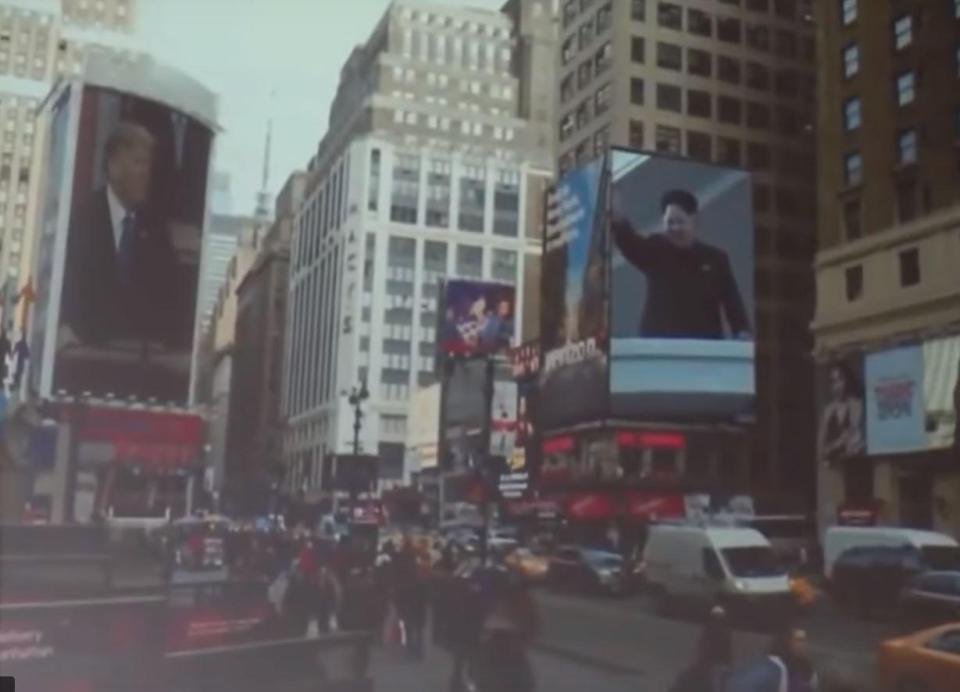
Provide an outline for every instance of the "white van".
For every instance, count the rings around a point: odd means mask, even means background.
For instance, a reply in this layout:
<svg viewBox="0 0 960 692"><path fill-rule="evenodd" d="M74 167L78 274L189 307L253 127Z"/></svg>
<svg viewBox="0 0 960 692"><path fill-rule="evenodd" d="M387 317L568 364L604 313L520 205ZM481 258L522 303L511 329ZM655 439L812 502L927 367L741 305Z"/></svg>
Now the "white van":
<svg viewBox="0 0 960 692"><path fill-rule="evenodd" d="M957 569L960 565L960 547L955 539L947 535L932 531L900 528L896 527L850 527L836 526L828 528L825 534L823 547L824 559L824 575L828 580L832 578L834 564L840 555L851 548L866 547L893 547L912 546L919 551L923 563L930 569Z"/></svg>
<svg viewBox="0 0 960 692"><path fill-rule="evenodd" d="M650 527L644 554L647 582L664 600L681 599L708 605L718 602L734 605L767 607L776 603L784 607L790 603L790 588L787 572L777 559L769 541L757 530L748 528L661 524Z"/></svg>

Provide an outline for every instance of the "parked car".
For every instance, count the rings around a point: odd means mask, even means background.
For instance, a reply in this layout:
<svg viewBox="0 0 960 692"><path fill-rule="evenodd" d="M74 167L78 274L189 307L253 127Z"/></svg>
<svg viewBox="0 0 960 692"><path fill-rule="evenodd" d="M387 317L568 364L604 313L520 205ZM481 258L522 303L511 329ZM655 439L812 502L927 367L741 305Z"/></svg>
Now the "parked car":
<svg viewBox="0 0 960 692"><path fill-rule="evenodd" d="M960 569L960 545L951 537L938 532L891 527L829 527L826 532L824 540L824 574L828 580L832 579L834 564L838 558L852 548L899 548L910 545L921 555L926 569Z"/></svg>
<svg viewBox="0 0 960 692"><path fill-rule="evenodd" d="M550 584L556 587L605 593L613 595L623 595L629 592L632 587L631 580L631 571L621 556L611 552L573 546L560 547L550 559L547 577Z"/></svg>
<svg viewBox="0 0 960 692"><path fill-rule="evenodd" d="M918 550L911 546L874 546L852 547L834 561L830 586L834 597L839 604L849 608L861 616L868 616L896 606L902 590L911 579L925 570Z"/></svg>
<svg viewBox="0 0 960 692"><path fill-rule="evenodd" d="M913 577L902 590L899 602L900 618L902 622L920 625L935 625L960 619L960 571L928 571Z"/></svg>
<svg viewBox="0 0 960 692"><path fill-rule="evenodd" d="M960 689L960 621L883 642L880 648L878 659L878 682L884 692L955 692Z"/></svg>

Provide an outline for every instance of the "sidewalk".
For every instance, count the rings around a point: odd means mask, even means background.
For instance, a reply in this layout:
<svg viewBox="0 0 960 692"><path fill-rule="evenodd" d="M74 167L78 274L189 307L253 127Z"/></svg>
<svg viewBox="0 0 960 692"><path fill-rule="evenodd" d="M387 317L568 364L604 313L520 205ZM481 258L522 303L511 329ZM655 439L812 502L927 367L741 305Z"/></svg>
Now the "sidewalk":
<svg viewBox="0 0 960 692"><path fill-rule="evenodd" d="M376 648L372 657L372 667L377 692L448 692L451 667L451 660L446 651L428 644L423 661L417 662L406 659L400 650L392 647L388 649ZM575 663L570 660L534 650L530 655L537 682L537 691L548 692L634 692L640 689L646 689L641 676L621 674Z"/></svg>

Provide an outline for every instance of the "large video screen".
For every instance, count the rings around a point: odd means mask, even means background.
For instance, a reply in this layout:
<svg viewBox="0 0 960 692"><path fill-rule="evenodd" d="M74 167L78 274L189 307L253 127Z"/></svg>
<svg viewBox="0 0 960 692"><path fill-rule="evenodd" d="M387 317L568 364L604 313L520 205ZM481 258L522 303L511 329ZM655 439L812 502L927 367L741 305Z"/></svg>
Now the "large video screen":
<svg viewBox="0 0 960 692"><path fill-rule="evenodd" d="M606 229L607 184L609 169L604 158L564 174L548 195L542 281L541 321L543 362L541 372L540 418L545 431L603 415L607 405L608 330L606 288L609 256Z"/></svg>
<svg viewBox="0 0 960 692"><path fill-rule="evenodd" d="M611 235L614 241L612 279L612 338L628 338L707 340L752 340L754 307L753 274L753 224L750 175L744 171L633 151L615 150L612 158Z"/></svg>
<svg viewBox="0 0 960 692"><path fill-rule="evenodd" d="M510 285L468 280L449 280L444 285L443 311L438 338L438 343L441 354L469 357L500 352L510 347L515 337L515 287Z"/></svg>
<svg viewBox="0 0 960 692"><path fill-rule="evenodd" d="M212 133L208 127L185 114L158 103L113 90L85 86L82 98L74 164L72 200L68 226L52 388L73 393L113 394L118 397L186 403L188 394L199 264Z"/></svg>

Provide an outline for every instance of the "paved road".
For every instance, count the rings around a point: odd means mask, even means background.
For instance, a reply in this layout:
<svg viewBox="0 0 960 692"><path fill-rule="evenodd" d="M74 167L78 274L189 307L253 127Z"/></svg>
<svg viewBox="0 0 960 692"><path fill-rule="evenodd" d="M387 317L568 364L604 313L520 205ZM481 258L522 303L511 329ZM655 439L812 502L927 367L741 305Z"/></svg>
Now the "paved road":
<svg viewBox="0 0 960 692"><path fill-rule="evenodd" d="M622 600L540 591L537 597L541 607L542 629L541 644L554 653L568 653L587 661L603 662L621 670L632 671L644 681L643 689L655 690L666 689L677 673L691 659L700 625L693 619L666 618L656 614L652 605L643 596ZM888 625L853 620L827 606L804 618L818 667L831 678L856 683L865 690L870 690L877 642L893 633L893 628ZM738 662L762 654L769 645L769 634L738 630L734 636L735 656Z"/></svg>

